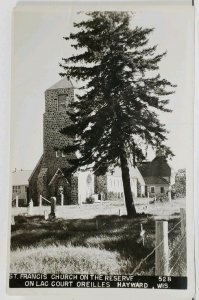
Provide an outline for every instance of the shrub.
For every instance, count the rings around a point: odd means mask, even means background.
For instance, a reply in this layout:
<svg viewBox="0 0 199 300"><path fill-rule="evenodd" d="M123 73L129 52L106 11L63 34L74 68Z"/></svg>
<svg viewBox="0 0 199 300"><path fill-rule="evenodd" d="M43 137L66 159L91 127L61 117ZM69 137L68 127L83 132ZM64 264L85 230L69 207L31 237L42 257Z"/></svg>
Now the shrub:
<svg viewBox="0 0 199 300"><path fill-rule="evenodd" d="M165 193L160 193L162 194L157 194L156 197L156 201L159 202L165 202L169 200L168 195Z"/></svg>
<svg viewBox="0 0 199 300"><path fill-rule="evenodd" d="M94 197L91 196L86 198L86 203L89 204L93 204L95 201Z"/></svg>
<svg viewBox="0 0 199 300"><path fill-rule="evenodd" d="M172 191L175 196L175 198L185 198L186 196L186 169L179 169L176 174L175 179L175 183L172 187Z"/></svg>
<svg viewBox="0 0 199 300"><path fill-rule="evenodd" d="M15 216L15 222L18 224L23 224L28 222L28 218L27 217L22 215L17 215L19 216Z"/></svg>

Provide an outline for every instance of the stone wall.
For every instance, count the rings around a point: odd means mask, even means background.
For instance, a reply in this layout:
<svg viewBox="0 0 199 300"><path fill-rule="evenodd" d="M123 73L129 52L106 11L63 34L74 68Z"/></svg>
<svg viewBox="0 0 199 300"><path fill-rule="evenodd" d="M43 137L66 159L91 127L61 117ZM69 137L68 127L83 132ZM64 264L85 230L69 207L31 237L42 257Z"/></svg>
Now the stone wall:
<svg viewBox="0 0 199 300"><path fill-rule="evenodd" d="M137 181L137 195L138 197L142 197L142 194L141 185L139 181Z"/></svg>
<svg viewBox="0 0 199 300"><path fill-rule="evenodd" d="M64 89L47 90L45 94L45 112L43 120L43 136L44 154L43 167L48 167L49 171L49 176L53 176L58 168L66 168L69 166L68 159L69 159L75 156L67 155L64 157L61 156L61 152L59 157L56 157L56 149L62 148L66 145L73 143L73 139L67 136L60 133L60 130L66 126L71 123L69 116L67 112L68 111L67 107L65 111L58 111L58 99L59 95L67 94L67 106L74 100L74 89L70 88Z"/></svg>
<svg viewBox="0 0 199 300"><path fill-rule="evenodd" d="M46 168L41 168L37 178L37 188L38 194L44 196L42 197L48 198L49 194L48 196L47 182L48 183L47 177L47 173L48 169Z"/></svg>

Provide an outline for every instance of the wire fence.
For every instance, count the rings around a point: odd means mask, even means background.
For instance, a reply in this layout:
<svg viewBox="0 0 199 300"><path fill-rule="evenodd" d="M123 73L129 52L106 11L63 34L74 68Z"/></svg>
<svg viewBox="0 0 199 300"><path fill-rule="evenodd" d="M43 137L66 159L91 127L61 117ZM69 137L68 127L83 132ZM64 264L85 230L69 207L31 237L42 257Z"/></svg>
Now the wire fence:
<svg viewBox="0 0 199 300"><path fill-rule="evenodd" d="M180 253L178 250L178 257L175 261L172 267L170 268L168 276L169 274L170 276L172 272L180 261L181 259L182 261L185 251L186 243L185 243L181 245L182 247Z"/></svg>
<svg viewBox="0 0 199 300"><path fill-rule="evenodd" d="M171 275L177 264L184 258L186 251L186 233L184 232L179 235L179 239L178 240L170 251L168 257L168 262L167 262L170 266L172 263L172 267L169 268L168 273L169 274L158 274L161 275ZM137 266L135 267L132 273L134 275L136 274L147 260L162 246L164 242L164 238L163 237L159 244L155 246L149 254L141 260ZM180 219L180 221L175 224L168 232L168 237L178 226L182 225L182 223L186 221L184 217ZM164 259L162 256L162 263ZM177 255L177 259L176 257ZM174 262L173 260L174 258Z"/></svg>
<svg viewBox="0 0 199 300"><path fill-rule="evenodd" d="M186 234L184 233L180 238L180 239L177 243L177 248L176 246L174 247L173 248L170 252L170 259L172 259L175 255L177 251L178 253L178 249L182 246L183 246L184 243L186 238Z"/></svg>

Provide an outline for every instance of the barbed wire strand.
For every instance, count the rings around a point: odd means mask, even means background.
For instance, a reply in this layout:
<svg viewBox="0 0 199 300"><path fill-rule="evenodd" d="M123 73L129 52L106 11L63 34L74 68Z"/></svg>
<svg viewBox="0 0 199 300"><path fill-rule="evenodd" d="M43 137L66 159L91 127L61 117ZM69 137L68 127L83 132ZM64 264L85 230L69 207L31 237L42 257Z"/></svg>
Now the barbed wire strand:
<svg viewBox="0 0 199 300"><path fill-rule="evenodd" d="M143 259L141 261L135 268L132 273L133 276L135 273L148 258L154 253L156 249L158 249L163 242L165 240L162 240L147 256ZM184 218L182 219L176 224L175 225L169 232L168 230L168 234L174 230L177 226L178 225L184 220Z"/></svg>
<svg viewBox="0 0 199 300"><path fill-rule="evenodd" d="M171 252L170 251L170 256L174 251L175 253L176 248L178 250L180 246L181 246L183 241L185 241L186 237L186 234L184 234L180 240L177 245L177 247L173 248Z"/></svg>
<svg viewBox="0 0 199 300"><path fill-rule="evenodd" d="M154 253L156 249L160 247L160 246L163 242L163 239L148 255L143 259L141 261L137 266L137 268L136 266L132 273L132 275L135 274L135 273L147 259Z"/></svg>
<svg viewBox="0 0 199 300"><path fill-rule="evenodd" d="M178 258L175 263L172 267L169 272L169 276L171 273L171 272L174 268L180 259L182 255L183 251L184 253L184 248L183 246L182 250L179 255Z"/></svg>
<svg viewBox="0 0 199 300"><path fill-rule="evenodd" d="M181 222L185 220L183 217L179 222L175 224L175 226L168 231L168 234L174 230Z"/></svg>

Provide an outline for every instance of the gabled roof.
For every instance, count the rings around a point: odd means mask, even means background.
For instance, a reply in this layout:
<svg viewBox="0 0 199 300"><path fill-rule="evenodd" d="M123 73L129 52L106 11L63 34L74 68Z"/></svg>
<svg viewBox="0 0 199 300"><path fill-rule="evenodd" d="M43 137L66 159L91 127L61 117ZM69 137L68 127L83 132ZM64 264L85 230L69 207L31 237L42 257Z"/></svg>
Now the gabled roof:
<svg viewBox="0 0 199 300"><path fill-rule="evenodd" d="M33 171L31 171L31 173L28 179L28 181L30 181L35 172L42 162L43 157L43 153L42 156L40 158Z"/></svg>
<svg viewBox="0 0 199 300"><path fill-rule="evenodd" d="M151 162L143 162L139 164L138 167L139 170L142 175L143 176L147 176L148 170L150 167Z"/></svg>
<svg viewBox="0 0 199 300"><path fill-rule="evenodd" d="M16 171L12 173L12 184L13 186L28 185L28 180L32 172L32 170L18 170L20 171Z"/></svg>
<svg viewBox="0 0 199 300"><path fill-rule="evenodd" d="M67 178L65 176L62 168L58 168L54 175L53 176L48 184L49 185L51 185L58 175L60 175L65 178L68 183L69 183Z"/></svg>
<svg viewBox="0 0 199 300"><path fill-rule="evenodd" d="M66 77L63 77L63 78L46 90L58 89L67 88L74 88L73 84L72 84L71 80Z"/></svg>
<svg viewBox="0 0 199 300"><path fill-rule="evenodd" d="M144 180L147 185L160 184L169 184L169 183L165 178L154 176L150 176L148 177L144 177Z"/></svg>
<svg viewBox="0 0 199 300"><path fill-rule="evenodd" d="M166 159L166 157L162 156L157 156L150 162L143 162L138 165L138 168L144 178L147 177L155 176L160 177L170 177L172 168L169 165Z"/></svg>

